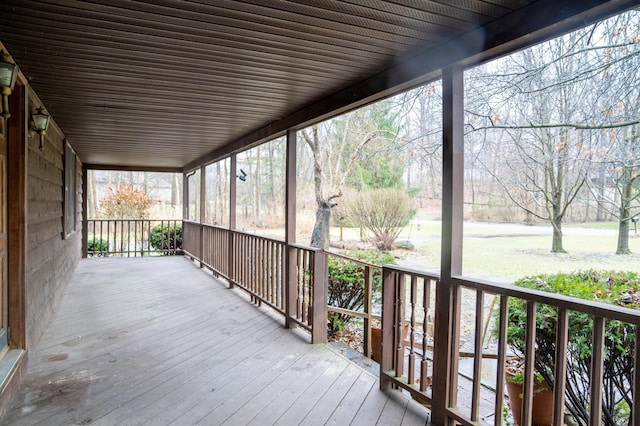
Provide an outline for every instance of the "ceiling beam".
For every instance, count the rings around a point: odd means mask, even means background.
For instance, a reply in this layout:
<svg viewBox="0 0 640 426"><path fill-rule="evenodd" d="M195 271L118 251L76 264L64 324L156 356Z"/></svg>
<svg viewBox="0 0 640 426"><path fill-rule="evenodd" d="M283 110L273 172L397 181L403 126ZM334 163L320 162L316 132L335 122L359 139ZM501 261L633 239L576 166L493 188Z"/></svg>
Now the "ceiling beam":
<svg viewBox="0 0 640 426"><path fill-rule="evenodd" d="M88 170L96 170L119 171L151 172L170 173L182 173L182 168L178 167L159 167L137 166L110 165L98 164L92 164L84 164L84 168Z"/></svg>

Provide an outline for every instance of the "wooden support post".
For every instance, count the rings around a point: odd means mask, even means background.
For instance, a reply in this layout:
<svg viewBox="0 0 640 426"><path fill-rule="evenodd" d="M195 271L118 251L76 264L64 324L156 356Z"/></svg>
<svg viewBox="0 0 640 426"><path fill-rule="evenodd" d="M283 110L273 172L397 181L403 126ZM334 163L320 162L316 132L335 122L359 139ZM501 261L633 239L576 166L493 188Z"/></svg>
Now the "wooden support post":
<svg viewBox="0 0 640 426"><path fill-rule="evenodd" d="M292 321L292 317L295 313L296 309L297 289L297 249L291 246L296 240L296 178L297 156L297 131L292 129L287 131L286 148L286 166L285 199L285 239L286 247L285 268L286 274L284 282L285 284L285 315L287 328L296 328L296 321ZM316 303L315 296L313 309L315 318L316 311L322 310ZM326 310L326 295L324 296L324 310ZM326 320L325 322L325 335L326 333Z"/></svg>
<svg viewBox="0 0 640 426"><path fill-rule="evenodd" d="M463 183L464 171L463 101L464 92L462 68L452 67L443 70L443 186L442 219L441 284L436 287L434 363L432 421L436 424L450 424L446 420L446 408L456 404L458 363L460 298L459 288L455 287L450 277L462 274Z"/></svg>
<svg viewBox="0 0 640 426"><path fill-rule="evenodd" d="M313 290L312 343L327 343L327 330L328 310L327 306L328 284L328 255L322 250L318 250L313 253L314 258L313 265Z"/></svg>
<svg viewBox="0 0 640 426"><path fill-rule="evenodd" d="M83 163L82 172L82 258L88 258L88 192L88 171L87 167Z"/></svg>
<svg viewBox="0 0 640 426"><path fill-rule="evenodd" d="M200 260L199 265L201 269L204 265L204 225L207 221L206 202L206 166L200 166L200 195L199 193L200 201L200 234L199 248L200 254Z"/></svg>
<svg viewBox="0 0 640 426"><path fill-rule="evenodd" d="M183 173L183 219L185 220L189 220L189 176L193 173Z"/></svg>
<svg viewBox="0 0 640 426"><path fill-rule="evenodd" d="M235 275L233 271L235 270L234 266L236 261L235 254L235 237L233 232L236 228L236 215L237 175L237 158L235 153L230 155L229 196L229 229L230 231L228 235L228 268L229 288L233 288L234 286Z"/></svg>
<svg viewBox="0 0 640 426"><path fill-rule="evenodd" d="M28 108L26 83L19 81L10 98L10 108L12 115L8 121L7 158L7 180L11 184L7 186L8 264L8 324L10 332L8 342L11 348L27 349L26 328L26 270L27 248L27 191L28 159L27 138L29 113Z"/></svg>

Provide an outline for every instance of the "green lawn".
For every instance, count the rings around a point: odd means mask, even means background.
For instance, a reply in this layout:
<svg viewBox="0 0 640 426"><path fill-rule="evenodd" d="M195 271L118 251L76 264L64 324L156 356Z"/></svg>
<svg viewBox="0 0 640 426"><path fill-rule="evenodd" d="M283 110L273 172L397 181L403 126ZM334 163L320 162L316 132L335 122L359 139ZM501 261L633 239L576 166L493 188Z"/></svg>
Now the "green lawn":
<svg viewBox="0 0 640 426"><path fill-rule="evenodd" d="M618 222L592 222L588 223L584 223L570 224L564 226L570 228L587 228L602 229L606 229L617 230L619 226ZM630 224L632 231L633 229L633 224Z"/></svg>
<svg viewBox="0 0 640 426"><path fill-rule="evenodd" d="M567 272L592 268L597 269L628 270L640 273L640 235L636 236L632 230L629 244L633 255L616 255L617 235L609 226L595 227L587 227L582 231L579 226L567 227L563 242L568 254L554 254L550 252L551 244L551 234L543 228L522 226L470 223L465 223L463 247L463 272L467 274L515 279L528 275L544 273ZM412 252L398 251L394 252L405 260L424 265L431 268L440 266L440 225L436 222L422 222L418 231L416 223L404 230L399 239L408 239L415 245L417 250ZM344 240L359 240L359 230L356 229L344 229ZM339 229L331 229L332 241L338 241Z"/></svg>

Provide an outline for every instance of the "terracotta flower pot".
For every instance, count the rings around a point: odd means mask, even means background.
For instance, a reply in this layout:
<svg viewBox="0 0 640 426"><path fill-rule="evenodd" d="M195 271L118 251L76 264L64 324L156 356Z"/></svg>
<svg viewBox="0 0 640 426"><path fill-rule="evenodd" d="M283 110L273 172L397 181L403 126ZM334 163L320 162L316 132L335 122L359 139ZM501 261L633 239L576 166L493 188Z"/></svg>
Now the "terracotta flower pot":
<svg viewBox="0 0 640 426"><path fill-rule="evenodd" d="M381 350L382 352L381 343L381 328L375 327L371 327L371 337L372 359L380 364L381 361ZM409 324L405 324L404 326L403 341L406 341L408 336L409 330Z"/></svg>
<svg viewBox="0 0 640 426"><path fill-rule="evenodd" d="M547 382L534 384L534 392L532 412L532 421L534 426L544 426L551 425L553 421L553 399L554 393L549 388ZM523 426L521 422L522 416L522 405L523 385L511 382L508 378L514 376L508 371L505 372L507 378L506 383L507 391L512 414L515 422L518 426Z"/></svg>

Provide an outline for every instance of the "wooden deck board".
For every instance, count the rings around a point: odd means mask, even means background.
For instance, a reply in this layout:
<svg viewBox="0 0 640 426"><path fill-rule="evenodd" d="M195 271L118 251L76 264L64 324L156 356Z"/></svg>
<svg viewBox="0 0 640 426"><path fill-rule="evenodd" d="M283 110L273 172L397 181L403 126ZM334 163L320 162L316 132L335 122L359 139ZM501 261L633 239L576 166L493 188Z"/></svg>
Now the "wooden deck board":
<svg viewBox="0 0 640 426"><path fill-rule="evenodd" d="M231 290L183 257L162 258L90 259L81 262L54 318L37 348L30 352L28 373L11 408L1 421L1 425L66 425L81 424L104 425L173 425L366 424L426 424L427 411L416 409L404 395L380 392L376 378L324 345L310 345L308 335L301 331L284 329L283 319L267 309L256 307L237 290Z"/></svg>

